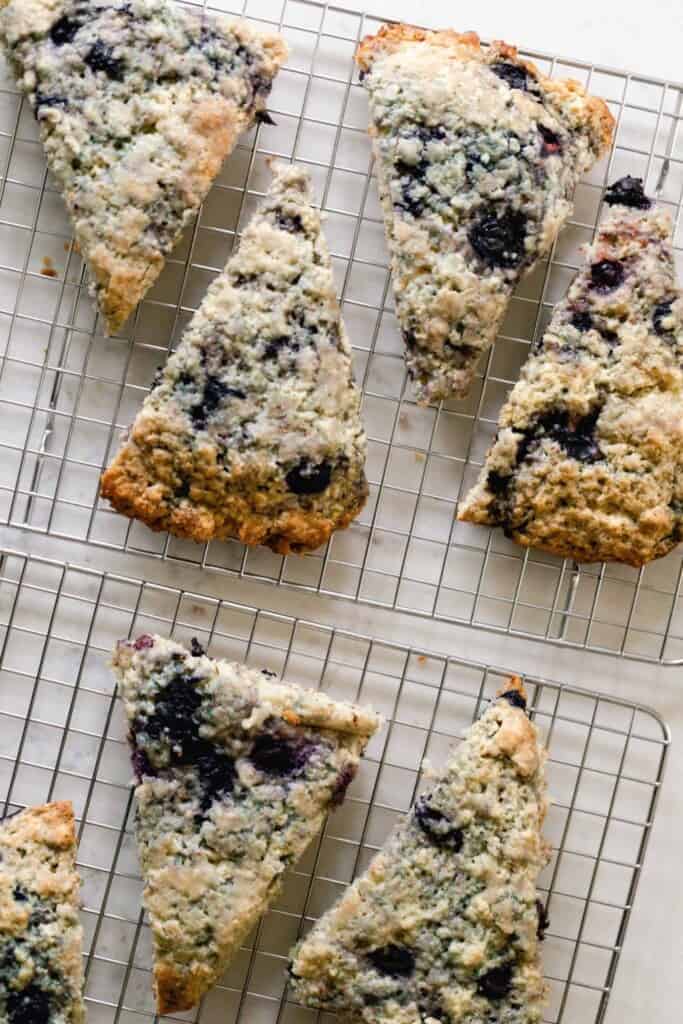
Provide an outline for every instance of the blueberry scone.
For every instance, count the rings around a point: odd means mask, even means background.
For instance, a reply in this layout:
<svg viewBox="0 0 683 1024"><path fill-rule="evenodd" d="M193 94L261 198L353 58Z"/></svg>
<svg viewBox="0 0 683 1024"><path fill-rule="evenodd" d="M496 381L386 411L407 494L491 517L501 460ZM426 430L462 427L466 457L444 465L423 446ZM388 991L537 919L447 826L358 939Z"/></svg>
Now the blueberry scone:
<svg viewBox="0 0 683 1024"><path fill-rule="evenodd" d="M575 81L553 81L517 55L516 49L498 41L484 50L475 34L424 30L393 24L361 42L356 58L370 101L370 132L373 138L378 183L391 257L397 313L406 348L407 367L420 403L467 395L480 357L495 340L515 285L547 252L572 209L570 199L579 178L610 145L614 122L604 102L588 95Z"/></svg>
<svg viewBox="0 0 683 1024"><path fill-rule="evenodd" d="M72 805L67 802L58 802L28 809L0 823L0 1020L5 1024L81 1024L86 1019L82 997L82 929L79 918L79 880L75 866L76 840Z"/></svg>
<svg viewBox="0 0 683 1024"><path fill-rule="evenodd" d="M525 693L516 677L477 722L404 822L397 826L365 874L354 883L294 951L290 972L294 998L309 1006L338 1012L353 1021L369 1024L532 1024L541 1021L545 990L539 963L539 938L547 921L536 891L537 876L547 860L549 850L540 833L546 808L543 754L535 728L525 714Z"/></svg>
<svg viewBox="0 0 683 1024"><path fill-rule="evenodd" d="M360 394L353 380L351 351L338 306L328 250L321 231L320 213L312 206L308 174L294 165L275 164L273 182L262 206L245 230L239 248L208 291L183 338L144 403L127 440L102 478L102 493L120 512L143 520L147 525L198 541L231 537L250 545L263 544L282 554L315 549L335 530L347 526L363 507L368 489L365 474L366 440L360 416Z"/></svg>
<svg viewBox="0 0 683 1024"><path fill-rule="evenodd" d="M503 527L507 535L519 543L585 562L612 560L639 566L670 551L683 536L683 297L676 285L669 216L644 196L641 180L627 177L610 187L604 199L610 208L594 243L587 248L585 265L558 306L537 350L533 351L500 414L498 433L479 479L459 510L459 519Z"/></svg>
<svg viewBox="0 0 683 1024"><path fill-rule="evenodd" d="M380 724L376 715L361 708L337 702L323 694L275 681L273 673L207 657L195 640L191 653L168 639L143 635L134 642L121 642L115 651L113 664L127 712L137 785L136 832L145 885L145 902L151 921L155 951L154 977L160 1013L188 1010L219 977L253 925L278 895L283 872L299 858L321 826L326 812L342 801L367 742Z"/></svg>
<svg viewBox="0 0 683 1024"><path fill-rule="evenodd" d="M244 23L192 12L169 0L0 0L0 39L18 81L37 118L50 169L67 203L78 245L91 273L91 287L110 334L117 331L161 272L165 259L194 215L240 133L263 111L273 78L287 54L284 42L276 36L261 36Z"/></svg>

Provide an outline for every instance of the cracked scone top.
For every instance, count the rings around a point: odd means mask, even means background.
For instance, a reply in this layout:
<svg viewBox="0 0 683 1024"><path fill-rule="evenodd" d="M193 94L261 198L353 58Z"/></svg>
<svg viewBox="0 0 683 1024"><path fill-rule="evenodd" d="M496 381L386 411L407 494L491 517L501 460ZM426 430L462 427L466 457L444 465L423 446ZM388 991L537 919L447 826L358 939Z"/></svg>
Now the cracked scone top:
<svg viewBox="0 0 683 1024"><path fill-rule="evenodd" d="M83 1001L82 930L79 918L79 880L75 866L76 841L72 805L67 802L57 802L28 809L0 823L0 1020L9 1024L83 1024L85 1017Z"/></svg>
<svg viewBox="0 0 683 1024"><path fill-rule="evenodd" d="M190 12L171 0L0 0L0 38L18 81L37 118L50 169L64 197L73 222L77 242L91 272L91 288L111 334L118 330L160 273L165 260L196 211L238 137L264 108L273 78L287 53L280 37L260 35L243 22Z"/></svg>
<svg viewBox="0 0 683 1024"><path fill-rule="evenodd" d="M342 801L367 742L380 724L373 712L273 679L273 673L207 657L194 640L191 653L171 640L144 635L133 642L119 643L112 660L130 724L133 763L138 780L136 832L155 949L154 976L160 1014L188 1010L221 975L251 928L278 895L283 874L303 853L331 808Z"/></svg>
<svg viewBox="0 0 683 1024"><path fill-rule="evenodd" d="M586 248L586 263L557 307L537 351L533 351L500 414L498 432L478 481L460 508L459 519L501 527L514 541L584 562L617 560L637 566L668 553L683 537L683 297L676 285L670 219L644 196L641 180L628 177L617 182L605 195L610 208L594 243Z"/></svg>
<svg viewBox="0 0 683 1024"><path fill-rule="evenodd" d="M536 881L549 853L540 833L546 808L544 759L535 728L525 714L525 696L521 681L513 677L505 693L490 706L453 753L432 787L395 829L366 872L316 924L294 952L290 970L294 998L308 1006L341 1013L347 1019L365 1024L535 1024L541 1020L545 989L540 971L538 941L546 922L543 906L537 901Z"/></svg>
<svg viewBox="0 0 683 1024"><path fill-rule="evenodd" d="M363 507L368 491L365 473L366 440L360 416L360 394L353 380L351 351L337 302L329 252L322 234L319 212L312 206L308 173L295 166L278 164L266 199L246 228L238 248L213 284L135 421L130 436L103 477L102 492L118 510L151 526L199 541L232 536L248 544L264 544L281 553L311 550L323 544L334 530L347 526Z"/></svg>
<svg viewBox="0 0 683 1024"><path fill-rule="evenodd" d="M370 102L370 125L392 266L398 320L404 338L408 371L420 403L467 395L480 357L495 340L515 285L548 251L571 211L570 197L579 178L609 146L614 122L604 102L588 95L577 82L550 80L533 65L518 58L516 49L499 42L483 50L476 35L445 31L424 31L404 25L391 25L361 43L356 57Z"/></svg>

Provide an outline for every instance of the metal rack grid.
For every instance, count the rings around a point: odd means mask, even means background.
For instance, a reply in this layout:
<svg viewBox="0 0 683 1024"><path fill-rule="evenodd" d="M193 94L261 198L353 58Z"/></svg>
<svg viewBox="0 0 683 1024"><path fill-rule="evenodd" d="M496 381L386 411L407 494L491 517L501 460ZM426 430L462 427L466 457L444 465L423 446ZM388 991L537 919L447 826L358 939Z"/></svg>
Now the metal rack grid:
<svg viewBox="0 0 683 1024"><path fill-rule="evenodd" d="M503 682L506 672L457 658L441 656L228 601L12 552L3 552L0 573L0 814L51 799L72 799L79 824L79 865L83 880L86 974L90 1021L129 1022L153 1017L150 932L140 909L142 889L132 833L132 796L124 714L115 697L107 660L117 639L151 630L188 642L195 635L212 653L274 670L289 680L321 688L337 698L367 702L383 713L387 723L372 742L343 808L333 815L303 860L288 874L283 894L249 938L216 989L207 996L195 1018L207 1023L307 1024L312 1014L286 999L284 968L289 947L366 864L419 791L422 758L437 764ZM527 676L531 713L550 751L548 773L552 803L545 829L554 853L539 882L552 922L544 944L544 965L551 992L545 1020L554 1024L598 1024L604 1017L653 820L669 739L665 724L646 707Z"/></svg>
<svg viewBox="0 0 683 1024"><path fill-rule="evenodd" d="M473 481L495 429L498 410L525 357L528 342L542 331L580 259L577 247L594 233L604 183L626 172L643 175L650 190L660 183L660 199L674 215L678 259L683 258L681 86L536 52L527 54L552 76L574 76L608 101L617 121L615 150L577 189L575 214L547 261L519 287L497 344L482 367L470 398L429 409L416 406L404 372L368 139L365 97L352 63L356 40L377 28L378 20L307 0L245 0L244 13L258 24L281 29L292 52L273 89L271 109L277 123L252 132L230 158L195 223L122 337L104 339L85 291L83 266L73 246L65 213L45 167L32 115L5 70L0 79L0 336L0 520L24 528L358 600L446 620L672 664L683 659L682 557L678 552L640 571L617 565L580 567L540 553L521 550L498 532L455 521L456 500ZM194 544L156 534L121 517L98 499L98 480L154 377L223 262L269 180L264 158L272 153L309 167L323 208L346 322L355 345L357 379L363 384L371 499L357 523L312 556L284 558L234 543ZM234 10L230 0L222 0L210 9Z"/></svg>

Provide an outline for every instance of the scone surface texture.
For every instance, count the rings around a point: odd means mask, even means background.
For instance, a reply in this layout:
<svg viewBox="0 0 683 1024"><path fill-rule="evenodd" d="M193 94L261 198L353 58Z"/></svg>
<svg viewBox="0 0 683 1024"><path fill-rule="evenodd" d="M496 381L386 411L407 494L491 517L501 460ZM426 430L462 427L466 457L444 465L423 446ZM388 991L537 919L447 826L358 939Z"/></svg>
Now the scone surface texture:
<svg viewBox="0 0 683 1024"><path fill-rule="evenodd" d="M83 1000L82 931L79 916L79 880L75 865L76 839L72 806L67 802L56 802L25 810L0 822L0 1020L5 1024L81 1024L85 1019Z"/></svg>
<svg viewBox="0 0 683 1024"><path fill-rule="evenodd" d="M329 253L321 231L320 213L312 206L308 173L295 166L276 164L269 193L244 231L239 247L212 285L134 423L129 437L103 477L102 493L120 511L153 527L199 541L231 537L250 545L263 544L282 554L312 550L324 543L335 530L347 526L362 509L369 491L365 475L366 439L360 416L360 393L354 382L350 345L340 316Z"/></svg>
<svg viewBox="0 0 683 1024"><path fill-rule="evenodd" d="M628 177L614 184L606 193L607 212L594 243L586 248L584 265L560 303L536 351L531 354L500 415L498 433L479 478L459 510L459 519L501 527L512 540L582 562L617 561L638 567L673 550L683 535L683 298L676 283L669 216L645 197L640 180Z"/></svg>
<svg viewBox="0 0 683 1024"><path fill-rule="evenodd" d="M274 76L287 53L284 44L277 36L261 36L245 23L188 10L172 0L5 0L0 11L0 39L18 81L37 119L50 170L62 192L74 226L77 244L90 269L91 287L109 333L116 333L162 270L166 258L195 213L239 135L263 108Z"/></svg>
<svg viewBox="0 0 683 1024"><path fill-rule="evenodd" d="M613 122L605 103L588 95L577 82L550 80L503 42L484 49L475 34L424 31L404 25L392 25L360 43L357 59L370 102L370 125L393 274L397 316L406 348L406 363L419 402L467 396L481 355L489 349L501 326L514 286L546 254L572 209L570 200L576 183L610 144Z"/></svg>
<svg viewBox="0 0 683 1024"><path fill-rule="evenodd" d="M252 927L278 895L284 870L293 865L318 831L328 810L342 801L367 742L380 723L376 714L273 679L274 674L207 657L194 641L191 653L173 641L144 634L134 642L121 642L114 654L114 669L127 713L137 787L136 833L154 942L154 978L160 1014L189 1010L220 977Z"/></svg>
<svg viewBox="0 0 683 1024"><path fill-rule="evenodd" d="M524 692L519 680L513 679L503 695L486 710L403 822L396 827L367 870L314 926L294 951L290 971L293 998L307 1006L340 1013L346 1020L368 1024L538 1024L546 995L539 962L539 940L545 921L544 909L537 901L536 880L549 855L541 830L546 808L544 759L535 728L526 716Z"/></svg>

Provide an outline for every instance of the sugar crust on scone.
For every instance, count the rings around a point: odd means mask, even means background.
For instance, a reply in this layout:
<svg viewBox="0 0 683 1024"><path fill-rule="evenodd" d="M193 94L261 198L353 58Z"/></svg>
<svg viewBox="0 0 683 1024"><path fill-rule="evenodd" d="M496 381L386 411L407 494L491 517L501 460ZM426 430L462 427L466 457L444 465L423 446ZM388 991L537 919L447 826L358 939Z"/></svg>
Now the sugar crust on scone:
<svg viewBox="0 0 683 1024"><path fill-rule="evenodd" d="M74 226L77 244L91 271L91 292L97 300L108 333L115 334L162 271L164 262L199 207L236 140L264 107L273 79L287 54L281 37L256 33L246 22L197 13L165 0L3 0L0 12L0 38L18 82L34 110L50 169L63 195Z"/></svg>
<svg viewBox="0 0 683 1024"><path fill-rule="evenodd" d="M362 41L356 56L370 101L370 125L380 194L391 255L397 314L406 346L406 363L419 403L467 395L480 358L496 337L515 285L548 251L571 211L571 196L578 180L610 145L614 121L604 101L588 95L575 81L554 81L517 55L515 48L499 41L484 49L474 33L426 31L403 25L391 25Z"/></svg>

